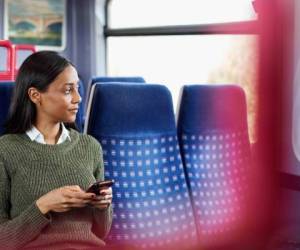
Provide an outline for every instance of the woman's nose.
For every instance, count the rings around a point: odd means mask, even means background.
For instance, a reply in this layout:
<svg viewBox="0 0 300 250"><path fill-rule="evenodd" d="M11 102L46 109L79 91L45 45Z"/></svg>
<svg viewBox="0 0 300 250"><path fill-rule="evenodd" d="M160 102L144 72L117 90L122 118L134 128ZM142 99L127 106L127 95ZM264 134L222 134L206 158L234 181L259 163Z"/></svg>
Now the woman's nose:
<svg viewBox="0 0 300 250"><path fill-rule="evenodd" d="M77 88L74 92L73 99L71 100L75 103L79 103L83 100L82 99L81 97L78 89Z"/></svg>

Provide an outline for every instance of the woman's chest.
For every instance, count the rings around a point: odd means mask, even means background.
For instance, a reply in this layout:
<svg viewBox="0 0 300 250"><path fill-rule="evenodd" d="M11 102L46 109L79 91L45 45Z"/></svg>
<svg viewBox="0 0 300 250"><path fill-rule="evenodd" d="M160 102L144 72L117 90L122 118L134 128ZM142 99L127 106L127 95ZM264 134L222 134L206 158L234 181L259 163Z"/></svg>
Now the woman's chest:
<svg viewBox="0 0 300 250"><path fill-rule="evenodd" d="M15 171L11 172L10 180L11 184L11 202L18 202L17 199L20 199L19 191L23 193L25 200L29 200L33 201L52 190L60 187L72 185L79 185L84 190L92 183L96 180L93 174L93 161L84 156L77 158L72 157L68 155L60 155L60 157L55 156L37 157L34 159L25 158L21 159L16 159L13 164L18 164Z"/></svg>

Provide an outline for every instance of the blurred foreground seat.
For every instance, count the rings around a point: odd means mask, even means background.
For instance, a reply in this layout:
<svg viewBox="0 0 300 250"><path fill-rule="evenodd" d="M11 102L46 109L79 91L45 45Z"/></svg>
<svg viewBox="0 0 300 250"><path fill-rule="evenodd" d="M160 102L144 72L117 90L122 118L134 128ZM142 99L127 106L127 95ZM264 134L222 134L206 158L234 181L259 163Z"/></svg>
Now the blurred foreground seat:
<svg viewBox="0 0 300 250"><path fill-rule="evenodd" d="M178 134L183 161L186 173L194 211L201 246L214 249L218 246L226 245L242 237L250 216L247 204L249 203L249 189L250 145L248 135L246 103L244 93L241 88L234 86L190 85L183 88L178 120Z"/></svg>

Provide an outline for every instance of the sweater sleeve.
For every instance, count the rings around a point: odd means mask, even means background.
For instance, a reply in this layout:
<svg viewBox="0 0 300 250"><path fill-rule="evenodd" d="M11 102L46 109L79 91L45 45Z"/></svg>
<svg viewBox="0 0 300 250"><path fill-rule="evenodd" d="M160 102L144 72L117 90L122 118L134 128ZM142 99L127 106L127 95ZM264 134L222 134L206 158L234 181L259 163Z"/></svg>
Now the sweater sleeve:
<svg viewBox="0 0 300 250"><path fill-rule="evenodd" d="M40 234L41 230L50 223L50 219L46 218L40 211L36 205L35 202L32 204L18 216L12 219L10 217L10 179L2 161L0 160L0 241L1 249L17 249L21 248Z"/></svg>
<svg viewBox="0 0 300 250"><path fill-rule="evenodd" d="M102 239L106 237L111 227L113 215L112 205L110 205L107 209L103 209L93 208L94 220L93 230ZM104 180L104 166L102 154L102 150L100 144L99 145L98 155L97 158L96 167L94 173L96 180Z"/></svg>

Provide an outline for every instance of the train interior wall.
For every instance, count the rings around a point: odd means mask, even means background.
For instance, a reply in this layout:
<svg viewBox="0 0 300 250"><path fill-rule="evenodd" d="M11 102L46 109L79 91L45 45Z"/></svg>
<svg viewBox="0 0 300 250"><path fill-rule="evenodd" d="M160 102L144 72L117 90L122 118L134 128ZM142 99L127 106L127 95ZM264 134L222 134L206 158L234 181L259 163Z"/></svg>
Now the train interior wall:
<svg viewBox="0 0 300 250"><path fill-rule="evenodd" d="M89 0L85 1L73 0L66 0L66 26L68 27L66 31L66 44L65 49L59 52L71 60L77 68L80 77L86 86L92 76L101 76L105 75L105 45L104 41L103 28L105 24L104 9L105 0ZM0 26L0 39L5 39L4 34L4 21L5 11L4 0L0 0Z"/></svg>

